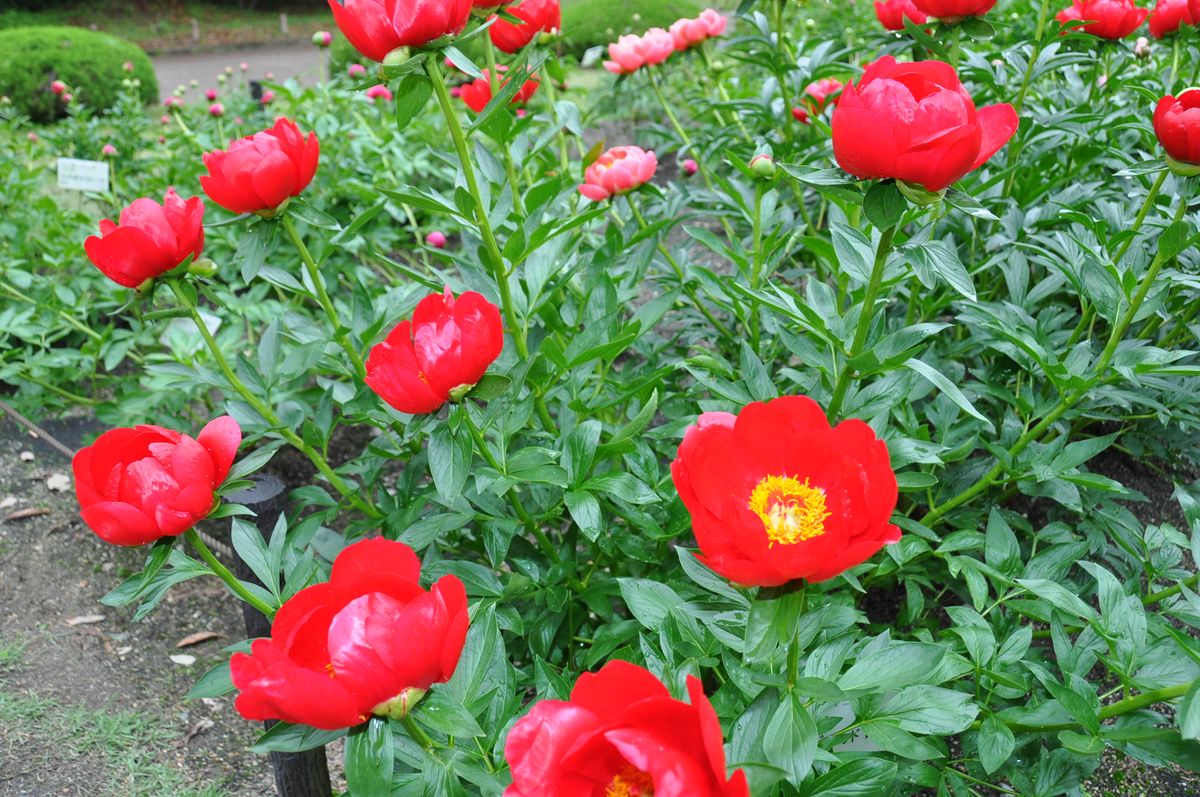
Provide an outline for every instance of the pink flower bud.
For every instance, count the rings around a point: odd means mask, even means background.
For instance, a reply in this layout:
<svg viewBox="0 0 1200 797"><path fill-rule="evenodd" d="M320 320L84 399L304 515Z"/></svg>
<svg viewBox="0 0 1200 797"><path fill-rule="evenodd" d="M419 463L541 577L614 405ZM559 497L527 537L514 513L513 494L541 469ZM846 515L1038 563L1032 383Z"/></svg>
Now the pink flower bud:
<svg viewBox="0 0 1200 797"><path fill-rule="evenodd" d="M216 100L218 96L218 91L214 88L210 88L205 91L205 97L208 101L212 102Z"/></svg>
<svg viewBox="0 0 1200 797"><path fill-rule="evenodd" d="M50 87L51 92L56 95L61 95L67 91L67 86L62 80L55 80L51 82Z"/></svg>
<svg viewBox="0 0 1200 797"><path fill-rule="evenodd" d="M31 143L35 143L39 141L39 137L37 133L32 131L27 134L27 138Z"/></svg>
<svg viewBox="0 0 1200 797"><path fill-rule="evenodd" d="M693 159L686 159L682 165L683 170L686 176L693 176L698 172L699 168L698 163Z"/></svg>
<svg viewBox="0 0 1200 797"><path fill-rule="evenodd" d="M216 102L211 104L208 110L208 112L212 118L219 118L223 117L225 113L225 109L222 103Z"/></svg>
<svg viewBox="0 0 1200 797"><path fill-rule="evenodd" d="M385 101L392 101L393 95L386 85L380 84L368 88L365 93L367 98L374 102L381 99Z"/></svg>
<svg viewBox="0 0 1200 797"><path fill-rule="evenodd" d="M268 90L262 93L261 104L265 106L273 102L276 96L274 91Z"/></svg>
<svg viewBox="0 0 1200 797"><path fill-rule="evenodd" d="M123 71L131 73L134 71L134 65L132 61L127 61L123 63Z"/></svg>
<svg viewBox="0 0 1200 797"><path fill-rule="evenodd" d="M332 43L332 34L328 31L317 31L312 36L312 43L316 46L322 48L328 48Z"/></svg>
<svg viewBox="0 0 1200 797"><path fill-rule="evenodd" d="M425 241L428 246L435 248L441 249L446 246L447 240L445 234L439 231L431 231L426 237Z"/></svg>
<svg viewBox="0 0 1200 797"><path fill-rule="evenodd" d="M352 78L357 78L366 75L367 71L363 65L357 63L349 64L347 71L348 76Z"/></svg>
<svg viewBox="0 0 1200 797"><path fill-rule="evenodd" d="M240 70L243 72L247 72L249 68L249 66L247 62L241 62L240 65Z"/></svg>
<svg viewBox="0 0 1200 797"><path fill-rule="evenodd" d="M101 152L102 156L108 158L116 156L118 153L117 149L111 144L105 144L102 148Z"/></svg>

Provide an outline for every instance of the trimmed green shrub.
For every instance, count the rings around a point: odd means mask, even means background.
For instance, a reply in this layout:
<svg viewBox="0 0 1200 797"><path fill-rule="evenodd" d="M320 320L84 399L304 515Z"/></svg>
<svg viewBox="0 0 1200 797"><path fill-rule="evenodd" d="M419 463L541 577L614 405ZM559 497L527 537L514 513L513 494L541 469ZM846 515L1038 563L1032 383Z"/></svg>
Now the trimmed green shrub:
<svg viewBox="0 0 1200 797"><path fill-rule="evenodd" d="M0 30L0 95L8 96L17 108L39 122L49 122L64 115L62 103L50 90L50 83L57 79L66 83L77 100L95 109L107 109L116 101L122 80L129 76L122 67L127 61L133 64L132 76L140 80L142 97L149 104L158 99L157 81L149 57L136 45L109 35L74 27L32 27Z"/></svg>
<svg viewBox="0 0 1200 797"><path fill-rule="evenodd" d="M563 3L563 40L566 50L578 54L591 47L605 45L626 33L641 33L652 27L667 27L681 17L694 17L711 4L695 0L628 0L620 5L620 13L614 13L612 0L572 0Z"/></svg>

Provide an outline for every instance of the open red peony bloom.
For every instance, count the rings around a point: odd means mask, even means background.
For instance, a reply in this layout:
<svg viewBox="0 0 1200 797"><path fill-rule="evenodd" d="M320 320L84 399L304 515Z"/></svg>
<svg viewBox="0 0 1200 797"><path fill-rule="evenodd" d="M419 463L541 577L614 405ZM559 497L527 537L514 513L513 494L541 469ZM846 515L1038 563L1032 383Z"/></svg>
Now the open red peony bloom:
<svg viewBox="0 0 1200 797"><path fill-rule="evenodd" d="M514 779L503 797L634 797L653 794L668 797L750 797L744 772L739 770L727 779L721 725L698 679L689 676L687 681L690 704L673 698L660 681L646 669L618 659L605 665L598 673L580 675L568 701L545 700L537 703L509 732L504 751Z"/></svg>
<svg viewBox="0 0 1200 797"><path fill-rule="evenodd" d="M578 188L583 195L594 201L603 201L615 195L627 193L639 187L652 179L657 169L657 158L653 151L647 152L636 146L619 146L611 149L602 154L585 170L585 183Z"/></svg>
<svg viewBox="0 0 1200 797"><path fill-rule="evenodd" d="M915 6L913 0L877 0L874 4L876 17L887 30L896 31L905 30L904 19L908 18L916 24L925 24L928 19L927 15Z"/></svg>
<svg viewBox="0 0 1200 797"><path fill-rule="evenodd" d="M161 205L149 198L138 198L121 213L118 225L106 219L99 223L100 236L89 236L84 245L88 257L99 270L115 282L125 287L136 288L149 279L156 277L177 267L190 257L199 257L204 246L203 201L197 196L185 201L169 188Z"/></svg>
<svg viewBox="0 0 1200 797"><path fill-rule="evenodd" d="M517 52L529 44L542 32L554 32L562 28L560 0L524 0L506 9L509 14L522 20L523 24L516 24L500 19L493 23L489 31L493 44L502 51L512 54Z"/></svg>
<svg viewBox="0 0 1200 797"><path fill-rule="evenodd" d="M1179 164L1186 166L1195 166L1200 172L1200 88L1190 88L1180 93L1178 97L1164 96L1157 105L1154 116L1154 127L1156 135L1168 156Z"/></svg>
<svg viewBox="0 0 1200 797"><path fill-rule="evenodd" d="M914 5L921 11L930 16L945 21L951 21L970 16L982 16L989 12L996 4L997 0L913 0Z"/></svg>
<svg viewBox="0 0 1200 797"><path fill-rule="evenodd" d="M213 511L214 493L227 476L241 441L241 429L233 418L224 415L207 424L196 439L165 428L148 425L110 430L75 455L72 464L82 519L102 540L122 546L136 546L184 533Z"/></svg>
<svg viewBox="0 0 1200 797"><path fill-rule="evenodd" d="M373 715L403 718L433 684L447 681L456 669L468 629L467 600L463 584L455 575L444 576L427 591L419 585L420 563L413 551L405 544L374 537L346 547L334 561L330 581L305 588L288 600L275 615L270 639L254 640L250 654L236 653L231 660L231 677L240 692L234 706L244 718L252 720L281 720L328 730L356 726Z"/></svg>
<svg viewBox="0 0 1200 797"><path fill-rule="evenodd" d="M201 186L211 200L234 213L253 213L272 212L291 197L299 195L309 185L317 169L319 158L319 144L316 134L311 131L306 137L291 120L282 117L269 129L232 142L228 149L210 152L204 155L203 161L209 173L200 177Z"/></svg>
<svg viewBox="0 0 1200 797"><path fill-rule="evenodd" d="M1182 25L1199 24L1200 20L1194 18L1188 4L1188 0L1159 0L1149 17L1149 26L1152 36L1160 39L1166 36L1177 32ZM1197 7L1200 8L1200 0L1196 0Z"/></svg>
<svg viewBox="0 0 1200 797"><path fill-rule="evenodd" d="M382 63L389 53L403 47L423 47L444 36L453 36L462 32L470 16L472 5L471 0L328 0L336 23L351 45L366 57Z"/></svg>
<svg viewBox="0 0 1200 797"><path fill-rule="evenodd" d="M481 113L493 97L489 70L483 69L482 77L460 86L458 95L468 107L477 113ZM535 94L540 84L536 77L530 77L513 97L510 104L516 106L523 106ZM508 83L508 79L499 80L497 90L501 89ZM507 67L499 65L496 70L502 74L507 71Z"/></svg>
<svg viewBox="0 0 1200 797"><path fill-rule="evenodd" d="M731 580L742 585L776 586L799 578L818 583L861 563L900 537L900 530L889 522L899 494L886 446L863 421L850 418L832 429L822 409L809 397L795 396L747 405L738 415L723 412L705 413L687 431L671 469L673 481L692 518L694 532L706 565Z"/></svg>
<svg viewBox="0 0 1200 797"><path fill-rule="evenodd" d="M1018 116L1011 105L1000 104L977 109L951 65L936 61L901 63L886 55L867 67L858 84L846 84L832 118L833 153L842 169L862 179L892 178L921 186L932 192L941 191L985 162L1009 141L1018 128Z"/></svg>
<svg viewBox="0 0 1200 797"><path fill-rule="evenodd" d="M1195 25L1200 26L1200 0L1189 0L1188 4L1191 17Z"/></svg>
<svg viewBox="0 0 1200 797"><path fill-rule="evenodd" d="M401 412L412 414L432 413L451 399L454 390L475 385L499 355L503 345L503 330L499 309L480 294L473 292L462 293L456 301L448 287L443 294L433 294L422 300L415 309L412 321L402 321L388 336L386 340L372 348L366 364L366 384L390 405Z"/></svg>
<svg viewBox="0 0 1200 797"><path fill-rule="evenodd" d="M1061 24L1077 21L1086 21L1078 30L1102 38L1114 40L1127 36L1139 27L1149 14L1147 9L1140 8L1131 0L1073 0L1073 6L1057 13L1056 18Z"/></svg>

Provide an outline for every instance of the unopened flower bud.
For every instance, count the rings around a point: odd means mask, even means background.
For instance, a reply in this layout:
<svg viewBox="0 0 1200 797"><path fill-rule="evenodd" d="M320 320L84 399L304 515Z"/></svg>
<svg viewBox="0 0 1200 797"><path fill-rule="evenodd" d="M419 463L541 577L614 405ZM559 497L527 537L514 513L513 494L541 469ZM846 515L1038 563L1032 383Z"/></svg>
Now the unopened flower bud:
<svg viewBox="0 0 1200 797"><path fill-rule="evenodd" d="M425 240L426 244L434 248L442 249L446 246L447 240L445 234L439 231L432 231L427 235Z"/></svg>
<svg viewBox="0 0 1200 797"><path fill-rule="evenodd" d="M751 160L749 165L752 172L757 176L764 179L769 179L775 176L776 172L776 166L772 156L765 154L758 154Z"/></svg>

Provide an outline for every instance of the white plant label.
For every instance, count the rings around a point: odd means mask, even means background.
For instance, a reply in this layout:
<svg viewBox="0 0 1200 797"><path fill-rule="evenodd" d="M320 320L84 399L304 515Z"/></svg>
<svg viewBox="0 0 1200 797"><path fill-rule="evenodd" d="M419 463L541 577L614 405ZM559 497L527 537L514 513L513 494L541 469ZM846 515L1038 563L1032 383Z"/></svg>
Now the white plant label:
<svg viewBox="0 0 1200 797"><path fill-rule="evenodd" d="M60 188L86 191L105 192L109 191L109 166L107 162L66 158L59 158L57 162L57 172L58 184Z"/></svg>

